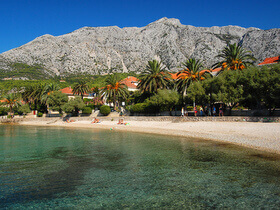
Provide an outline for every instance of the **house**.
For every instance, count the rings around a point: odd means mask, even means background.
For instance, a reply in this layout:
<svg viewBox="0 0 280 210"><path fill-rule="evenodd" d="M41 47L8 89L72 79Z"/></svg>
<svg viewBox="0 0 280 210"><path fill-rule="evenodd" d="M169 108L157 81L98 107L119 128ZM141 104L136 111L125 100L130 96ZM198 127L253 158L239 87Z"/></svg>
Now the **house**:
<svg viewBox="0 0 280 210"><path fill-rule="evenodd" d="M125 84L128 88L128 91L136 91L138 90L137 86L139 82L139 81L136 77L130 76L128 76L128 77L120 81L121 84Z"/></svg>
<svg viewBox="0 0 280 210"><path fill-rule="evenodd" d="M271 57L267 58L266 57L264 61L258 64L258 66L265 65L267 65L279 63L280 59L280 56L275 56L277 57Z"/></svg>
<svg viewBox="0 0 280 210"><path fill-rule="evenodd" d="M74 97L78 95L74 95L73 92L72 88L71 87L67 87L59 90L61 91L61 92L67 95L69 99L74 98L76 98ZM89 94L85 93L84 96L84 98L92 98Z"/></svg>

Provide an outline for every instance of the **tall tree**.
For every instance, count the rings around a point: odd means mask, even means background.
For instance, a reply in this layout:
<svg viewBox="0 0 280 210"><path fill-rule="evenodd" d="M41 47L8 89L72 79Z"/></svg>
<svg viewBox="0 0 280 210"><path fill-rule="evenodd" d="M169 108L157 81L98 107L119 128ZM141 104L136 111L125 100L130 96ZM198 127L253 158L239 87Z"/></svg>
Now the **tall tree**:
<svg viewBox="0 0 280 210"><path fill-rule="evenodd" d="M46 102L49 107L53 110L59 111L60 114L62 114L62 108L64 104L68 102L68 98L66 94L65 94L60 91L54 91L54 92L50 94Z"/></svg>
<svg viewBox="0 0 280 210"><path fill-rule="evenodd" d="M125 84L123 84L120 82L120 78L115 74L111 74L113 75L109 75L105 82L106 82L106 86L101 90L102 95L108 99L106 100L112 100L112 101L114 105L114 109L116 109L117 105L117 102L122 98L127 98L128 94L129 96L128 90Z"/></svg>
<svg viewBox="0 0 280 210"><path fill-rule="evenodd" d="M170 75L161 64L161 63L156 60L152 60L154 61L148 61L148 65L147 65L145 70L144 71L140 76L140 81L138 85L138 89L139 88L141 92L147 92L151 94L156 93L158 89L163 89L167 87L169 82L171 81L170 76Z"/></svg>
<svg viewBox="0 0 280 210"><path fill-rule="evenodd" d="M79 96L71 99L66 103L62 106L62 110L66 113L69 114L67 113L71 113L75 116L78 116L79 110L83 109L85 106L85 105L82 99Z"/></svg>
<svg viewBox="0 0 280 210"><path fill-rule="evenodd" d="M41 97L45 87L45 84L43 83L38 83L36 84L28 85L24 87L24 91L22 93L22 97L25 102L31 102L36 104L41 103Z"/></svg>
<svg viewBox="0 0 280 210"><path fill-rule="evenodd" d="M100 90L98 86L93 86L91 89L94 94L95 97L98 97L100 93Z"/></svg>
<svg viewBox="0 0 280 210"><path fill-rule="evenodd" d="M240 43L239 44L233 43L235 44L229 44L223 49L221 53L216 56L217 57L221 59L222 60L213 65L213 68L217 68L221 67L223 72L223 70L242 70L253 64L253 61L256 60L252 55L250 51L247 51L243 48L242 47Z"/></svg>
<svg viewBox="0 0 280 210"><path fill-rule="evenodd" d="M73 90L73 94L81 95L82 100L83 98L83 97L86 93L90 91L90 89L87 83L85 82L87 81L82 80L80 81L76 84L74 85Z"/></svg>
<svg viewBox="0 0 280 210"><path fill-rule="evenodd" d="M10 114L14 113L13 112L13 107L19 105L18 95L14 94L16 93L12 93L8 95L5 97L5 103L9 106L10 110Z"/></svg>
<svg viewBox="0 0 280 210"><path fill-rule="evenodd" d="M186 93L186 91L190 84L191 84L194 82L201 81L207 78L207 71L203 71L203 66L201 61L193 58L189 58L184 64L183 62L183 70L182 70L177 73L177 77L178 77L176 82L178 91L184 96Z"/></svg>
<svg viewBox="0 0 280 210"><path fill-rule="evenodd" d="M47 100L49 95L55 91L58 91L60 88L58 84L54 83L50 83L45 86L41 95L41 101L44 103L46 103Z"/></svg>

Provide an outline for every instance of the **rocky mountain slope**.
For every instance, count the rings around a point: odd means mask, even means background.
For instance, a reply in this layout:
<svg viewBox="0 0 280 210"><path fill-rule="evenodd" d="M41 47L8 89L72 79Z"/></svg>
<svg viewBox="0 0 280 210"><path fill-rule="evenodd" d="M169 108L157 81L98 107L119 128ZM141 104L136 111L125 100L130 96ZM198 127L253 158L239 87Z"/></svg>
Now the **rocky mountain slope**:
<svg viewBox="0 0 280 210"><path fill-rule="evenodd" d="M25 63L29 65L40 64L45 68L58 75L79 72L87 72L95 74L100 74L114 71L123 72L133 71L140 72L146 66L147 61L155 58L160 60L170 69L175 69L190 56L204 61L205 67L209 67L217 61L216 55L226 46L227 42L242 42L244 47L251 51L258 60L258 62L269 56L277 56L280 52L280 29L262 30L255 28L244 28L236 26L212 27L196 27L188 25L182 25L178 19L173 19L163 18L143 27L139 28L135 27L120 28L116 26L108 27L85 27L77 30L71 33L55 37L51 35L44 35L22 46L0 54L0 69L9 70L9 64L14 62Z"/></svg>

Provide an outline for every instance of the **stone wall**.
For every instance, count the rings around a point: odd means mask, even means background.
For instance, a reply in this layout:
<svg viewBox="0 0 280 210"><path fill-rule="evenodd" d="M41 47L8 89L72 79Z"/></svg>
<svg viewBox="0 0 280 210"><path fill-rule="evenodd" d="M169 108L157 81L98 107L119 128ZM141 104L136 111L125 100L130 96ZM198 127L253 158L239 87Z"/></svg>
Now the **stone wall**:
<svg viewBox="0 0 280 210"><path fill-rule="evenodd" d="M207 121L214 121L235 122L280 122L280 117L242 117L238 116L238 117L233 116L217 117L191 117L193 116L185 117L163 116L152 116L148 117L134 116L112 117L107 116L109 117L99 117L97 118L101 121L117 121L121 118L122 118L126 121L170 121L175 123L186 122ZM67 118L54 117L52 118L24 118L4 119L0 119L0 123L17 123L23 121L47 121L47 123L54 123L57 121L65 120ZM68 119L72 120L77 121L91 121L95 118L93 117L71 117Z"/></svg>

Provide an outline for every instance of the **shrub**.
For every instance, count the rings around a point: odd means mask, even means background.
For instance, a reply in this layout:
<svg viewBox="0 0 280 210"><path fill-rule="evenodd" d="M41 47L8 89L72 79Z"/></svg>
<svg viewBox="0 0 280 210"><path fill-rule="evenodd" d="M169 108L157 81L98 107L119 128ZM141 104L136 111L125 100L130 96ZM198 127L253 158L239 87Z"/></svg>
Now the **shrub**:
<svg viewBox="0 0 280 210"><path fill-rule="evenodd" d="M43 113L39 112L37 113L37 117L42 117L43 115Z"/></svg>
<svg viewBox="0 0 280 210"><path fill-rule="evenodd" d="M8 113L9 108L5 107L0 107L0 116L7 115Z"/></svg>
<svg viewBox="0 0 280 210"><path fill-rule="evenodd" d="M20 106L18 109L19 112L25 114L32 112L31 111L28 104L27 104Z"/></svg>
<svg viewBox="0 0 280 210"><path fill-rule="evenodd" d="M33 102L30 106L31 111L32 110L36 110L36 106Z"/></svg>
<svg viewBox="0 0 280 210"><path fill-rule="evenodd" d="M92 108L90 109L95 109L96 106L92 103L90 103L85 106Z"/></svg>
<svg viewBox="0 0 280 210"><path fill-rule="evenodd" d="M187 111L193 111L193 106L187 106Z"/></svg>
<svg viewBox="0 0 280 210"><path fill-rule="evenodd" d="M130 108L130 111L133 113L145 113L147 105L146 103L138 103L134 105L133 104Z"/></svg>
<svg viewBox="0 0 280 210"><path fill-rule="evenodd" d="M80 97L75 97L74 99L70 99L67 103L62 106L62 109L65 113L70 114L70 113L74 115L75 116L77 116L79 112L79 110L83 110L85 108L85 104L84 103Z"/></svg>
<svg viewBox="0 0 280 210"><path fill-rule="evenodd" d="M7 116L8 120L9 119L13 117L10 115Z"/></svg>
<svg viewBox="0 0 280 210"><path fill-rule="evenodd" d="M86 107L82 109L82 113L85 114L91 114L92 112L92 111L91 107Z"/></svg>
<svg viewBox="0 0 280 210"><path fill-rule="evenodd" d="M106 116L110 114L111 111L110 107L106 105L102 105L100 108L100 113Z"/></svg>
<svg viewBox="0 0 280 210"><path fill-rule="evenodd" d="M179 101L180 96L179 95L176 91L168 90L158 90L158 93L145 100L145 102L149 105L149 109L146 110L153 113L154 113L162 111L171 111Z"/></svg>

